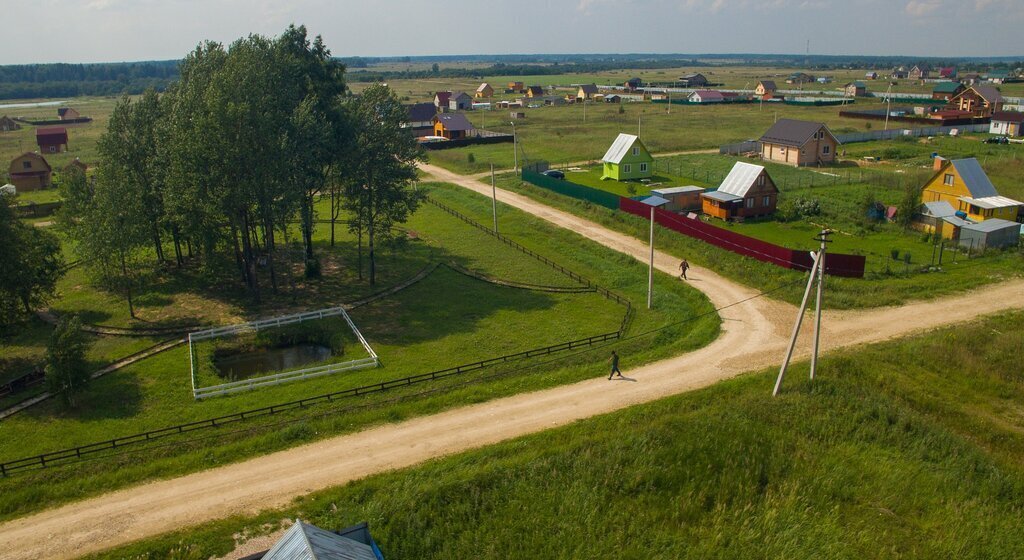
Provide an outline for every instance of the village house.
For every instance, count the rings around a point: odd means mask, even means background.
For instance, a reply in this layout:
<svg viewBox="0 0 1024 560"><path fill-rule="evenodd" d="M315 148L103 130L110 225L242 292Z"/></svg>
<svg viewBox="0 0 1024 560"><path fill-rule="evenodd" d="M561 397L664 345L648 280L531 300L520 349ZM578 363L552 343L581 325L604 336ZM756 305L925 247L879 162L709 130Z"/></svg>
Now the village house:
<svg viewBox="0 0 1024 560"><path fill-rule="evenodd" d="M544 96L544 90L542 86L536 85L532 85L527 87L526 92L526 96L530 98L539 98Z"/></svg>
<svg viewBox="0 0 1024 560"><path fill-rule="evenodd" d="M993 84L1001 84L1005 83L1010 76L1009 72L1004 70L999 70L997 71L992 71L988 72L985 76L986 81Z"/></svg>
<svg viewBox="0 0 1024 560"><path fill-rule="evenodd" d="M922 202L945 201L969 221L980 222L995 218L1016 221L1023 202L1000 196L976 158L952 160L936 157L934 163L935 174L924 184L921 197Z"/></svg>
<svg viewBox="0 0 1024 560"><path fill-rule="evenodd" d="M52 169L43 156L38 153L27 152L11 160L9 167L10 183L14 185L19 192L33 191L52 187Z"/></svg>
<svg viewBox="0 0 1024 560"><path fill-rule="evenodd" d="M21 127L17 122L5 115L0 117L0 132L7 132L19 130Z"/></svg>
<svg viewBox="0 0 1024 560"><path fill-rule="evenodd" d="M741 162L737 162L717 190L701 193L702 213L725 220L742 219L768 216L776 211L779 190L763 166Z"/></svg>
<svg viewBox="0 0 1024 560"><path fill-rule="evenodd" d="M865 74L865 78L871 80L877 80L879 76L877 72L871 71L872 72L868 72Z"/></svg>
<svg viewBox="0 0 1024 560"><path fill-rule="evenodd" d="M473 99L469 94L459 91L457 92L452 92L448 101L448 109L453 111L458 110L471 110L472 108Z"/></svg>
<svg viewBox="0 0 1024 560"><path fill-rule="evenodd" d="M635 77L628 80L624 83L624 87L629 91L635 91L642 86L642 82L640 78Z"/></svg>
<svg viewBox="0 0 1024 560"><path fill-rule="evenodd" d="M384 560L378 546L370 534L368 524L363 523L337 531L328 531L299 520L294 523L267 552L243 557L248 560L258 559L264 560Z"/></svg>
<svg viewBox="0 0 1024 560"><path fill-rule="evenodd" d="M1003 98L999 90L994 87L986 85L976 85L968 88L951 99L948 104L949 109L972 113L975 117L984 118L990 117L993 113L1001 111L1003 103Z"/></svg>
<svg viewBox="0 0 1024 560"><path fill-rule="evenodd" d="M910 69L908 73L908 77L913 80L917 80L926 79L930 76L931 70L929 66L925 65L916 65Z"/></svg>
<svg viewBox="0 0 1024 560"><path fill-rule="evenodd" d="M1011 137L1024 136L1024 112L998 112L993 114L990 125L990 134L996 134L1003 135Z"/></svg>
<svg viewBox="0 0 1024 560"><path fill-rule="evenodd" d="M493 97L494 93L494 89L490 84L486 83L482 83L477 89L474 95L475 98L489 98Z"/></svg>
<svg viewBox="0 0 1024 560"><path fill-rule="evenodd" d="M66 128L62 127L44 127L36 129L36 138L37 144L42 153L59 153L68 150L68 136Z"/></svg>
<svg viewBox="0 0 1024 560"><path fill-rule="evenodd" d="M908 72L904 68L900 67L901 68L894 69L890 74L890 79L906 79L908 76Z"/></svg>
<svg viewBox="0 0 1024 560"><path fill-rule="evenodd" d="M433 135L446 138L450 140L458 140L467 138L472 134L475 129L466 116L461 113L446 113L436 115L433 120L434 124Z"/></svg>
<svg viewBox="0 0 1024 560"><path fill-rule="evenodd" d="M517 93L522 94L526 92L524 82L518 81L508 83L505 93Z"/></svg>
<svg viewBox="0 0 1024 560"><path fill-rule="evenodd" d="M941 67L938 72L939 77L945 79L955 79L957 74L956 67Z"/></svg>
<svg viewBox="0 0 1024 560"><path fill-rule="evenodd" d="M867 85L860 81L855 81L849 83L844 86L844 92L847 97L862 97L867 95Z"/></svg>
<svg viewBox="0 0 1024 560"><path fill-rule="evenodd" d="M779 119L759 140L762 146L761 153L764 160L796 166L817 166L834 162L839 142L825 124L821 123L789 119Z"/></svg>
<svg viewBox="0 0 1024 560"><path fill-rule="evenodd" d="M577 100L593 99L598 93L598 89L596 84L584 84L578 87L576 96Z"/></svg>
<svg viewBox="0 0 1024 560"><path fill-rule="evenodd" d="M812 83L816 81L815 77L809 74L798 72L790 75L786 80L786 84L794 84L798 85L808 83Z"/></svg>
<svg viewBox="0 0 1024 560"><path fill-rule="evenodd" d="M68 107L62 107L58 109L58 118L61 120L73 120L81 118L80 113L76 109Z"/></svg>
<svg viewBox="0 0 1024 560"><path fill-rule="evenodd" d="M603 102L608 103L621 103L622 99L622 96L615 94L608 94L603 97Z"/></svg>
<svg viewBox="0 0 1024 560"><path fill-rule="evenodd" d="M759 97L771 99L774 96L777 89L775 82L771 80L760 80L755 89L755 95Z"/></svg>
<svg viewBox="0 0 1024 560"><path fill-rule="evenodd" d="M414 136L426 136L431 134L433 129L433 119L437 112L437 109L432 102L425 102L408 105L406 107L408 112L407 121L401 127L411 130Z"/></svg>
<svg viewBox="0 0 1024 560"><path fill-rule="evenodd" d="M449 106L449 102L452 92L450 91L440 91L435 93L434 99L434 103L435 107L438 111L443 111L447 110Z"/></svg>
<svg viewBox="0 0 1024 560"><path fill-rule="evenodd" d="M712 90L696 90L688 96L688 101L692 103L720 103L726 99L721 92Z"/></svg>
<svg viewBox="0 0 1024 560"><path fill-rule="evenodd" d="M967 73L959 76L958 80L966 86L971 86L976 84L980 82L981 78L980 74L976 73Z"/></svg>
<svg viewBox="0 0 1024 560"><path fill-rule="evenodd" d="M963 92L966 88L962 83L955 81L946 81L944 82L940 82L935 85L932 92L932 99L948 102L954 97Z"/></svg>
<svg viewBox="0 0 1024 560"><path fill-rule="evenodd" d="M623 133L621 132L602 158L603 166L602 180L611 179L619 181L649 178L653 175L653 157L637 136Z"/></svg>
<svg viewBox="0 0 1024 560"><path fill-rule="evenodd" d="M710 84L705 76L699 73L692 73L682 76L679 80L681 87L698 88L706 87Z"/></svg>

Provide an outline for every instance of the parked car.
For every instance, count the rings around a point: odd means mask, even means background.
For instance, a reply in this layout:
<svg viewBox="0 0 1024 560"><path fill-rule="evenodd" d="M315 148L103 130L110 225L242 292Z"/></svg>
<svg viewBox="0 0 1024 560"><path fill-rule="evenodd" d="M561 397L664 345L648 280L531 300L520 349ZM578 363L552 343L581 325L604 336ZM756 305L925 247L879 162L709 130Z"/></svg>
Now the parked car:
<svg viewBox="0 0 1024 560"><path fill-rule="evenodd" d="M989 137L984 140L985 143L992 144L1005 144L1009 143L1009 138L1005 137Z"/></svg>
<svg viewBox="0 0 1024 560"><path fill-rule="evenodd" d="M564 180L565 176L564 172L558 170L550 169L543 172L542 174L556 179Z"/></svg>

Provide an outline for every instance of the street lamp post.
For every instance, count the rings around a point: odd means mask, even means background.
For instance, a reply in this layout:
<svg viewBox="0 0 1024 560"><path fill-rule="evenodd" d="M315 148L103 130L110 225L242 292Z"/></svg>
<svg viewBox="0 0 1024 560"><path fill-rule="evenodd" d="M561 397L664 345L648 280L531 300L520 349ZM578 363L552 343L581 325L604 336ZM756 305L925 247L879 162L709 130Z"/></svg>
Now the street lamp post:
<svg viewBox="0 0 1024 560"><path fill-rule="evenodd" d="M888 122L891 111L891 89L893 84L894 83L890 82L886 94L886 98L887 106L885 119L884 130L888 130Z"/></svg>
<svg viewBox="0 0 1024 560"><path fill-rule="evenodd" d="M654 242L655 209L669 203L670 201L659 196L654 195L640 201L650 206L650 227L649 242L650 248L649 267L648 284L647 307L649 310L652 306L653 292Z"/></svg>

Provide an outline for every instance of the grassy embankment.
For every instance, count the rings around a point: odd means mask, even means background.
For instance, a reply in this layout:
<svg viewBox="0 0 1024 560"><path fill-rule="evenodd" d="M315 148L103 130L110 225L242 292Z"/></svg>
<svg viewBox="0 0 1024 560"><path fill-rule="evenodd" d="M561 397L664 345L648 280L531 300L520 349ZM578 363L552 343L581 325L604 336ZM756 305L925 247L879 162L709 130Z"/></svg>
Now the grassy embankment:
<svg viewBox="0 0 1024 560"><path fill-rule="evenodd" d="M299 518L332 530L367 520L385 556L407 558L634 558L824 558L1015 558L1024 555L1024 413L1024 378L1016 357L1024 342L1024 313L1017 312L825 357L815 382L806 381L807 363L795 365L780 398L770 397L775 370L753 373L707 388L395 472L378 475L302 498L286 509L206 524L100 554L94 558L149 557L206 558L231 551L236 535L259 535L275 529L282 520Z"/></svg>
<svg viewBox="0 0 1024 560"><path fill-rule="evenodd" d="M189 390L187 349L177 348L95 381L77 410L64 410L51 401L4 421L0 453L4 460L400 377L616 330L624 308L592 293L575 294L539 292L496 286L440 267L421 282L393 296L354 310L350 315L381 357L384 367L296 383L194 403ZM478 371L442 381L305 409L201 433L202 437L173 438L82 463L0 479L0 517L7 518L144 480L187 473L325 437L492 398L572 382L602 374L610 347L605 345ZM411 237L401 247L380 252L381 287L397 284L432 262L450 262L497 277L536 284L571 285L569 280L432 206L424 206L407 225ZM715 338L719 319L712 314L686 323L681 320L711 312L710 303L697 291L665 275L656 276L655 310L638 309L629 332L660 331L616 345L632 366L694 349ZM532 249L637 302L646 295L646 272L642 264L505 206L500 207L501 231ZM291 305L313 309L356 299L366 294L366 284L354 278L355 240L345 232L333 253L326 245L328 233L324 227L317 232L320 254L338 257L322 279L300 290ZM214 317L266 315L268 310L231 306L225 285L193 285L189 291L162 293L163 306L175 306L179 296ZM491 204L484 198L454 187L430 185L432 196L486 222ZM116 323L124 317L123 304L106 309L104 297L83 297L76 303ZM347 280L354 287L343 292Z"/></svg>

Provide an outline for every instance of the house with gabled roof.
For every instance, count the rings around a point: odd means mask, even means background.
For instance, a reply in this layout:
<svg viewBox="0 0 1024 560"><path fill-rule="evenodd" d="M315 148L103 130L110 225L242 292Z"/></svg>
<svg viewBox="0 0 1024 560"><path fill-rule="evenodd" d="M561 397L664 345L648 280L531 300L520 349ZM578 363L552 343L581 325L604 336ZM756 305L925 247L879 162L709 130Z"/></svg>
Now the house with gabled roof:
<svg viewBox="0 0 1024 560"><path fill-rule="evenodd" d="M1003 135L1013 137L1024 136L1024 112L1012 111L1014 112L998 112L993 114L990 124L990 133Z"/></svg>
<svg viewBox="0 0 1024 560"><path fill-rule="evenodd" d="M926 79L930 76L931 72L931 68L926 65L916 65L910 69L908 73L908 78L915 80L922 79Z"/></svg>
<svg viewBox="0 0 1024 560"><path fill-rule="evenodd" d="M954 97L963 92L967 87L959 81L943 81L935 84L932 93L932 99L949 102Z"/></svg>
<svg viewBox="0 0 1024 560"><path fill-rule="evenodd" d="M473 125L463 113L442 113L435 116L433 120L434 126L433 131L435 136L442 137L452 140L457 140L469 137L475 129Z"/></svg>
<svg viewBox="0 0 1024 560"><path fill-rule="evenodd" d="M911 224L915 229L928 233L935 234L945 239L954 239L958 236L959 228L971 222L956 215L956 210L946 200L936 200L922 203L913 217Z"/></svg>
<svg viewBox="0 0 1024 560"><path fill-rule="evenodd" d="M846 84L844 87L844 92L847 97L862 97L867 95L867 85L860 81L855 81Z"/></svg>
<svg viewBox="0 0 1024 560"><path fill-rule="evenodd" d="M576 96L577 100L592 99L598 94L598 89L596 84L583 84L578 87Z"/></svg>
<svg viewBox="0 0 1024 560"><path fill-rule="evenodd" d="M76 109L68 107L61 107L57 109L58 113L58 118L61 120L73 120L81 118L80 113Z"/></svg>
<svg viewBox="0 0 1024 560"><path fill-rule="evenodd" d="M947 106L952 109L972 113L975 117L984 118L990 117L994 113L1002 110L1003 98L999 90L993 86L985 85L973 85L952 98L951 98Z"/></svg>
<svg viewBox="0 0 1024 560"><path fill-rule="evenodd" d="M705 214L725 220L741 219L767 216L774 213L777 207L779 191L764 166L751 164L744 162L736 162L717 190L701 193L702 210Z"/></svg>
<svg viewBox="0 0 1024 560"><path fill-rule="evenodd" d="M38 153L32 152L26 152L14 158L9 165L9 173L10 183L14 185L19 192L33 191L52 187L52 169L44 157Z"/></svg>
<svg viewBox="0 0 1024 560"><path fill-rule="evenodd" d="M817 166L834 162L839 142L824 123L787 119L780 119L760 138L762 158L764 160L796 166Z"/></svg>
<svg viewBox="0 0 1024 560"><path fill-rule="evenodd" d="M786 82L788 84L798 84L812 83L816 81L815 76L806 73L800 72L796 72L787 77Z"/></svg>
<svg viewBox="0 0 1024 560"><path fill-rule="evenodd" d="M953 79L957 77L957 72L955 67L943 67L939 69L938 74L940 78L949 79Z"/></svg>
<svg viewBox="0 0 1024 560"><path fill-rule="evenodd" d="M279 539L271 549L257 556L263 560L384 560L383 555L370 534L368 526L366 522L335 532L325 530L297 519L295 524Z"/></svg>
<svg viewBox="0 0 1024 560"><path fill-rule="evenodd" d="M442 111L447 110L449 106L449 102L452 92L450 91L440 91L435 93L434 100L433 102L438 111Z"/></svg>
<svg viewBox="0 0 1024 560"><path fill-rule="evenodd" d="M489 84L485 82L479 85L474 95L475 98L488 98L493 97L494 93L493 87Z"/></svg>
<svg viewBox="0 0 1024 560"><path fill-rule="evenodd" d="M708 79L703 74L697 73L689 73L679 78L680 85L683 87L691 87L696 88L707 87L709 83Z"/></svg>
<svg viewBox="0 0 1024 560"><path fill-rule="evenodd" d="M432 102L423 102L405 106L408 112L407 122L403 123L402 127L413 132L414 136L422 136L431 135L433 128L433 118L437 113L437 109Z"/></svg>
<svg viewBox="0 0 1024 560"><path fill-rule="evenodd" d="M773 97L777 89L776 83L772 80L760 80L757 85L754 92L757 97L769 98Z"/></svg>
<svg viewBox="0 0 1024 560"><path fill-rule="evenodd" d="M68 136L66 127L41 127L36 130L36 141L42 153L59 153L68 150Z"/></svg>
<svg viewBox="0 0 1024 560"><path fill-rule="evenodd" d="M688 96L688 101L692 103L720 103L725 101L725 97L721 92L713 90L696 90Z"/></svg>
<svg viewBox="0 0 1024 560"><path fill-rule="evenodd" d="M635 77L624 82L624 86L627 90L631 91L635 91L642 86L642 79Z"/></svg>
<svg viewBox="0 0 1024 560"><path fill-rule="evenodd" d="M529 98L538 98L544 96L544 90L542 86L536 85L531 85L526 88L526 96Z"/></svg>
<svg viewBox="0 0 1024 560"><path fill-rule="evenodd" d="M0 116L0 132L7 132L19 130L21 127L18 123L9 117L5 115Z"/></svg>
<svg viewBox="0 0 1024 560"><path fill-rule="evenodd" d="M473 97L464 92L457 91L451 93L448 102L448 109L453 111L458 110L472 110Z"/></svg>
<svg viewBox="0 0 1024 560"><path fill-rule="evenodd" d="M630 134L620 133L602 158L603 166L602 180L611 179L619 181L649 178L653 175L653 157L638 137Z"/></svg>
<svg viewBox="0 0 1024 560"><path fill-rule="evenodd" d="M935 172L922 189L922 202L945 201L971 221L978 222L995 218L1012 221L1016 219L1024 203L1000 195L992 183L976 158L952 160L936 157L934 166Z"/></svg>

